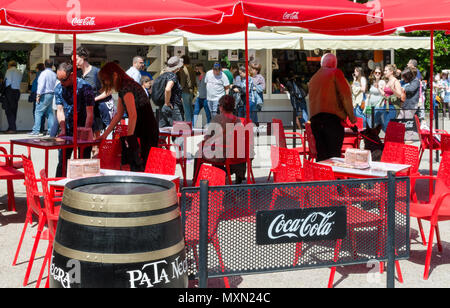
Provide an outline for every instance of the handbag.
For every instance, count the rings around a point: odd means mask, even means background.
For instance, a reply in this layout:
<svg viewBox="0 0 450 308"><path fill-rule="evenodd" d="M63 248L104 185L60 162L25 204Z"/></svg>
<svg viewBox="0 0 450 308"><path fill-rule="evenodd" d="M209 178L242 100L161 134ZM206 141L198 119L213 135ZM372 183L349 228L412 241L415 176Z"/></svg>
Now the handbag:
<svg viewBox="0 0 450 308"><path fill-rule="evenodd" d="M37 93L36 92L32 92L29 94L28 101L30 103L32 103L36 101L37 97Z"/></svg>

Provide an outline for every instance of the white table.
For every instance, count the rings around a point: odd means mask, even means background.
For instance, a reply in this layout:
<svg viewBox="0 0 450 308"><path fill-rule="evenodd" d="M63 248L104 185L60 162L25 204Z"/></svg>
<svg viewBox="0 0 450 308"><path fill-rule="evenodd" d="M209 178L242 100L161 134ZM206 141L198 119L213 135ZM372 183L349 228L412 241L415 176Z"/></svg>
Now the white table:
<svg viewBox="0 0 450 308"><path fill-rule="evenodd" d="M112 176L116 175L125 176L137 176L152 177L169 181L177 181L179 180L179 176L156 174L140 172L135 172L119 170L103 169L100 170L102 176ZM69 182L75 179L71 179L67 178L62 180L54 181L49 181L49 185L55 187L63 187Z"/></svg>
<svg viewBox="0 0 450 308"><path fill-rule="evenodd" d="M317 163L324 165L331 166L335 175L358 178L364 178L387 177L389 170L395 173L407 170L412 166L410 165L398 164L379 162L374 161L370 163L370 168L365 169L351 168L345 167L341 165L344 164L344 158L333 157L327 160L321 161Z"/></svg>

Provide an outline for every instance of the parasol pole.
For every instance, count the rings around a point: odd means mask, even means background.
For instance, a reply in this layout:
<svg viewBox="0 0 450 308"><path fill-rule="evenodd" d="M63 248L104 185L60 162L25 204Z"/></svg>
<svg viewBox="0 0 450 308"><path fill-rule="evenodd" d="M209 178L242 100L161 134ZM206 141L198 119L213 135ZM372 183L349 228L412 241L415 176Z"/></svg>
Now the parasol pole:
<svg viewBox="0 0 450 308"><path fill-rule="evenodd" d="M430 89L430 146L429 152L430 150L429 175L433 177L433 151L432 147L433 141L433 124L434 112L433 91L433 83L434 79L433 75L434 75L433 71L434 61L434 29L431 29L430 34Z"/></svg>
<svg viewBox="0 0 450 308"><path fill-rule="evenodd" d="M246 17L245 24L246 24L245 31L245 55L246 75L246 123L250 123L250 119L249 112L250 114L249 97L249 68L248 49L248 21Z"/></svg>
<svg viewBox="0 0 450 308"><path fill-rule="evenodd" d="M73 66L73 139L74 149L73 151L74 159L78 159L77 150L77 125L78 121L77 104L77 76L76 55L76 35L74 32L73 37L73 62L72 60Z"/></svg>

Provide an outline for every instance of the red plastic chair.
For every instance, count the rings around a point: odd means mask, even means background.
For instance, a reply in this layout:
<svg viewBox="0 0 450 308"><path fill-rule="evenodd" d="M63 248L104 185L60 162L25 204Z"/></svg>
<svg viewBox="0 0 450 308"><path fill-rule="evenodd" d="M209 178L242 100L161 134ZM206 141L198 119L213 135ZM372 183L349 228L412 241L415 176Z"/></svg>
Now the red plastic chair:
<svg viewBox="0 0 450 308"><path fill-rule="evenodd" d="M273 167L270 171L274 173L274 183L289 182L294 182L302 180L302 165L300 157L297 151L292 149L288 149L274 146L271 146L271 158Z"/></svg>
<svg viewBox="0 0 450 308"><path fill-rule="evenodd" d="M421 129L421 126L420 121L417 115L415 115L415 120L418 133L420 142L421 143L420 148L419 165L425 150L429 150L430 148L434 151L442 151L441 145L442 144L435 139L436 138L430 139L431 136L429 131L425 131ZM448 135L448 132L447 132L443 130L434 130L433 136L436 135Z"/></svg>
<svg viewBox="0 0 450 308"><path fill-rule="evenodd" d="M37 184L40 180L36 179L34 168L32 161L24 156L22 156L25 178L27 201L28 208L25 221L20 239L13 262L13 266L16 264L23 240L28 224L32 223L33 215L38 216L38 225L34 243L23 283L23 287L27 285L32 267L33 265L36 252L47 219L45 209L41 207L40 197L43 197L43 193L38 190L38 186Z"/></svg>
<svg viewBox="0 0 450 308"><path fill-rule="evenodd" d="M209 205L208 228L208 243L211 243L216 251L220 267L223 272L225 271L225 266L223 260L218 237L217 232L219 226L220 218L224 211L223 203L224 191L213 191L209 193ZM187 248L193 250L194 257L198 260L197 246L199 243L199 233L200 201L200 193L188 194L188 197L192 200L190 209L186 213L185 243ZM208 180L210 186L224 186L226 182L226 172L213 166L202 165L200 169L196 183L197 187L201 180ZM224 277L225 287L230 288L229 282L227 277Z"/></svg>
<svg viewBox="0 0 450 308"><path fill-rule="evenodd" d="M278 147L287 148L287 139L300 139L301 142L301 146L296 147L292 149L297 151L299 155L303 155L305 159L305 157L309 154L309 150L306 144L304 136L298 132L285 132L283 125L282 120L274 118L272 120L272 134L276 133L275 134L276 138L276 144Z"/></svg>
<svg viewBox="0 0 450 308"><path fill-rule="evenodd" d="M410 177L414 180L411 182L412 192L412 201L410 204L410 216L418 218L419 227L424 246L427 245L421 221L422 219L430 221L430 231L428 241L428 245L425 263L424 275L423 276L424 280L428 280L433 245L434 233L436 232L438 251L442 253L442 245L441 243L438 222L450 220L450 152L447 151L443 153L437 176L424 176ZM429 179L435 181L435 190L429 203L420 203L417 198L416 192L414 190L416 179Z"/></svg>
<svg viewBox="0 0 450 308"><path fill-rule="evenodd" d="M442 134L441 137L441 148L442 152L450 151L450 134Z"/></svg>
<svg viewBox="0 0 450 308"><path fill-rule="evenodd" d="M318 158L317 157L316 143L315 138L312 131L311 124L309 121L305 123L305 138L307 142L307 145L309 150L307 154L307 158L309 161L313 161Z"/></svg>
<svg viewBox="0 0 450 308"><path fill-rule="evenodd" d="M387 142L384 146L383 152L381 158L381 162L412 165L411 166L408 171L403 172L399 172L395 175L399 176L403 176L418 175L419 163L419 148L415 146L402 143L394 142Z"/></svg>
<svg viewBox="0 0 450 308"><path fill-rule="evenodd" d="M349 148L359 148L360 142L361 139L359 134L357 134L351 133L351 136L345 136L343 142L342 148L341 149L341 153L345 153L346 149ZM354 127L352 126L356 125L358 129L359 130L363 129L364 123L364 122L363 118L361 118L357 117L357 123L353 124L347 119L345 123L345 126L350 127Z"/></svg>
<svg viewBox="0 0 450 308"><path fill-rule="evenodd" d="M23 163L21 157L21 155L16 155L15 158L20 158L17 160L13 160L12 163L12 167L16 169L22 169L23 167ZM5 147L1 146L0 147L0 154L7 155L9 155L7 150ZM10 142L0 142L0 145L9 146L10 144ZM31 148L29 147L27 147L28 155L28 157L31 157ZM6 160L5 162L0 162L0 167L5 166L7 166Z"/></svg>
<svg viewBox="0 0 450 308"><path fill-rule="evenodd" d="M347 212L347 220L349 235L352 240L353 250L354 255L356 256L356 252L355 229L373 227L377 227L380 234L380 242L383 234L383 221L385 221L384 212L384 204L381 199L380 208L380 214L372 213L352 205L353 203L366 200L366 194L359 195L361 189L344 189L343 194L339 193L336 186L332 185L315 189L309 191L308 195L310 199L309 203L324 207L332 206L338 203L346 204ZM335 177L331 167L306 161L304 163L304 181L334 181ZM334 258L335 263L339 258L340 249L343 241L340 239L336 242ZM331 288L333 284L336 267L332 267L327 287ZM398 261L396 261L396 267L400 282L403 281ZM378 247L378 253L380 253L380 247ZM296 255L301 252L296 251ZM333 196L331 199L329 196Z"/></svg>
<svg viewBox="0 0 450 308"><path fill-rule="evenodd" d="M121 159L121 141L118 139L103 139L100 145L98 157L100 160L100 168L104 169L122 170Z"/></svg>
<svg viewBox="0 0 450 308"><path fill-rule="evenodd" d="M58 218L59 216L60 206L54 206L63 200L61 196L58 197L52 194L49 188L48 182L58 180L61 178L47 178L44 168L40 172L41 184L44 197L44 203L48 229L48 239L49 241L44 259L39 276L37 280L36 288L39 288L47 263L48 265L48 275L46 285L45 287L48 288L49 284L50 272L51 259L53 247L53 244L55 236Z"/></svg>
<svg viewBox="0 0 450 308"><path fill-rule="evenodd" d="M125 136L127 136L128 132L128 125L124 124L117 124L114 129L113 135L113 139L120 139L120 137Z"/></svg>
<svg viewBox="0 0 450 308"><path fill-rule="evenodd" d="M175 175L176 169L176 154L172 151L155 147L152 147L150 151L146 165L145 172L150 173L168 175Z"/></svg>
<svg viewBox="0 0 450 308"><path fill-rule="evenodd" d="M222 161L213 160L206 158L202 156L197 158L197 165L194 174L194 182L196 182L200 166L205 163L210 164L214 166L223 166L226 170L228 183L232 185L231 172L231 165L242 164L244 163L247 164L247 175L251 183L255 183L252 167L251 166L253 157L250 157L253 150L253 140L252 142L253 135L247 136L250 140L249 143L244 143L245 148L243 153L241 153L241 149L239 141L242 140L242 136L239 135L239 129L240 125L235 125L233 133L233 146L231 147L228 145L214 145L217 147L223 147L226 152L225 155L230 155Z"/></svg>
<svg viewBox="0 0 450 308"><path fill-rule="evenodd" d="M13 181L16 180L21 180L25 177L24 173L20 171L15 167L21 168L23 165L22 161L16 161L16 167L14 165L13 159L18 158L22 159L22 156L16 155L11 155L7 154L6 149L0 147L0 158L3 158L5 161L0 163L0 180L6 180L7 182L8 211L16 211L14 190Z"/></svg>
<svg viewBox="0 0 450 308"><path fill-rule="evenodd" d="M405 130L406 132L405 124L399 122L391 121L390 121L387 126L385 135L384 140L385 143L389 142L404 143L405 137Z"/></svg>

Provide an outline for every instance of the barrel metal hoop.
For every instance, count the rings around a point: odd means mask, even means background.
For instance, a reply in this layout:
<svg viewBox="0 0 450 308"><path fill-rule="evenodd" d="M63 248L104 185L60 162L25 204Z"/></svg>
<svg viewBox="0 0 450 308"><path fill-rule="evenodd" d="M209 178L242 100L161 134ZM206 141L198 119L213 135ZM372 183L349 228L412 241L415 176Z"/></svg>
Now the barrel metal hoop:
<svg viewBox="0 0 450 308"><path fill-rule="evenodd" d="M66 221L77 224L82 225L100 227L140 227L154 225L164 223L180 217L180 212L178 208L175 209L167 213L157 215L141 217L123 218L99 217L85 216L72 213L65 210L61 208L60 214L60 218Z"/></svg>
<svg viewBox="0 0 450 308"><path fill-rule="evenodd" d="M170 189L162 192L143 195L98 195L79 192L66 188L63 197L63 204L71 208L81 210L94 212L117 213L140 212L163 209L171 206L177 203L177 196L175 186Z"/></svg>
<svg viewBox="0 0 450 308"><path fill-rule="evenodd" d="M112 264L141 263L163 259L178 254L186 248L183 240L182 240L175 245L162 249L148 252L129 254L110 254L94 253L75 250L65 247L55 241L54 244L54 251L59 254L67 258L87 262Z"/></svg>

